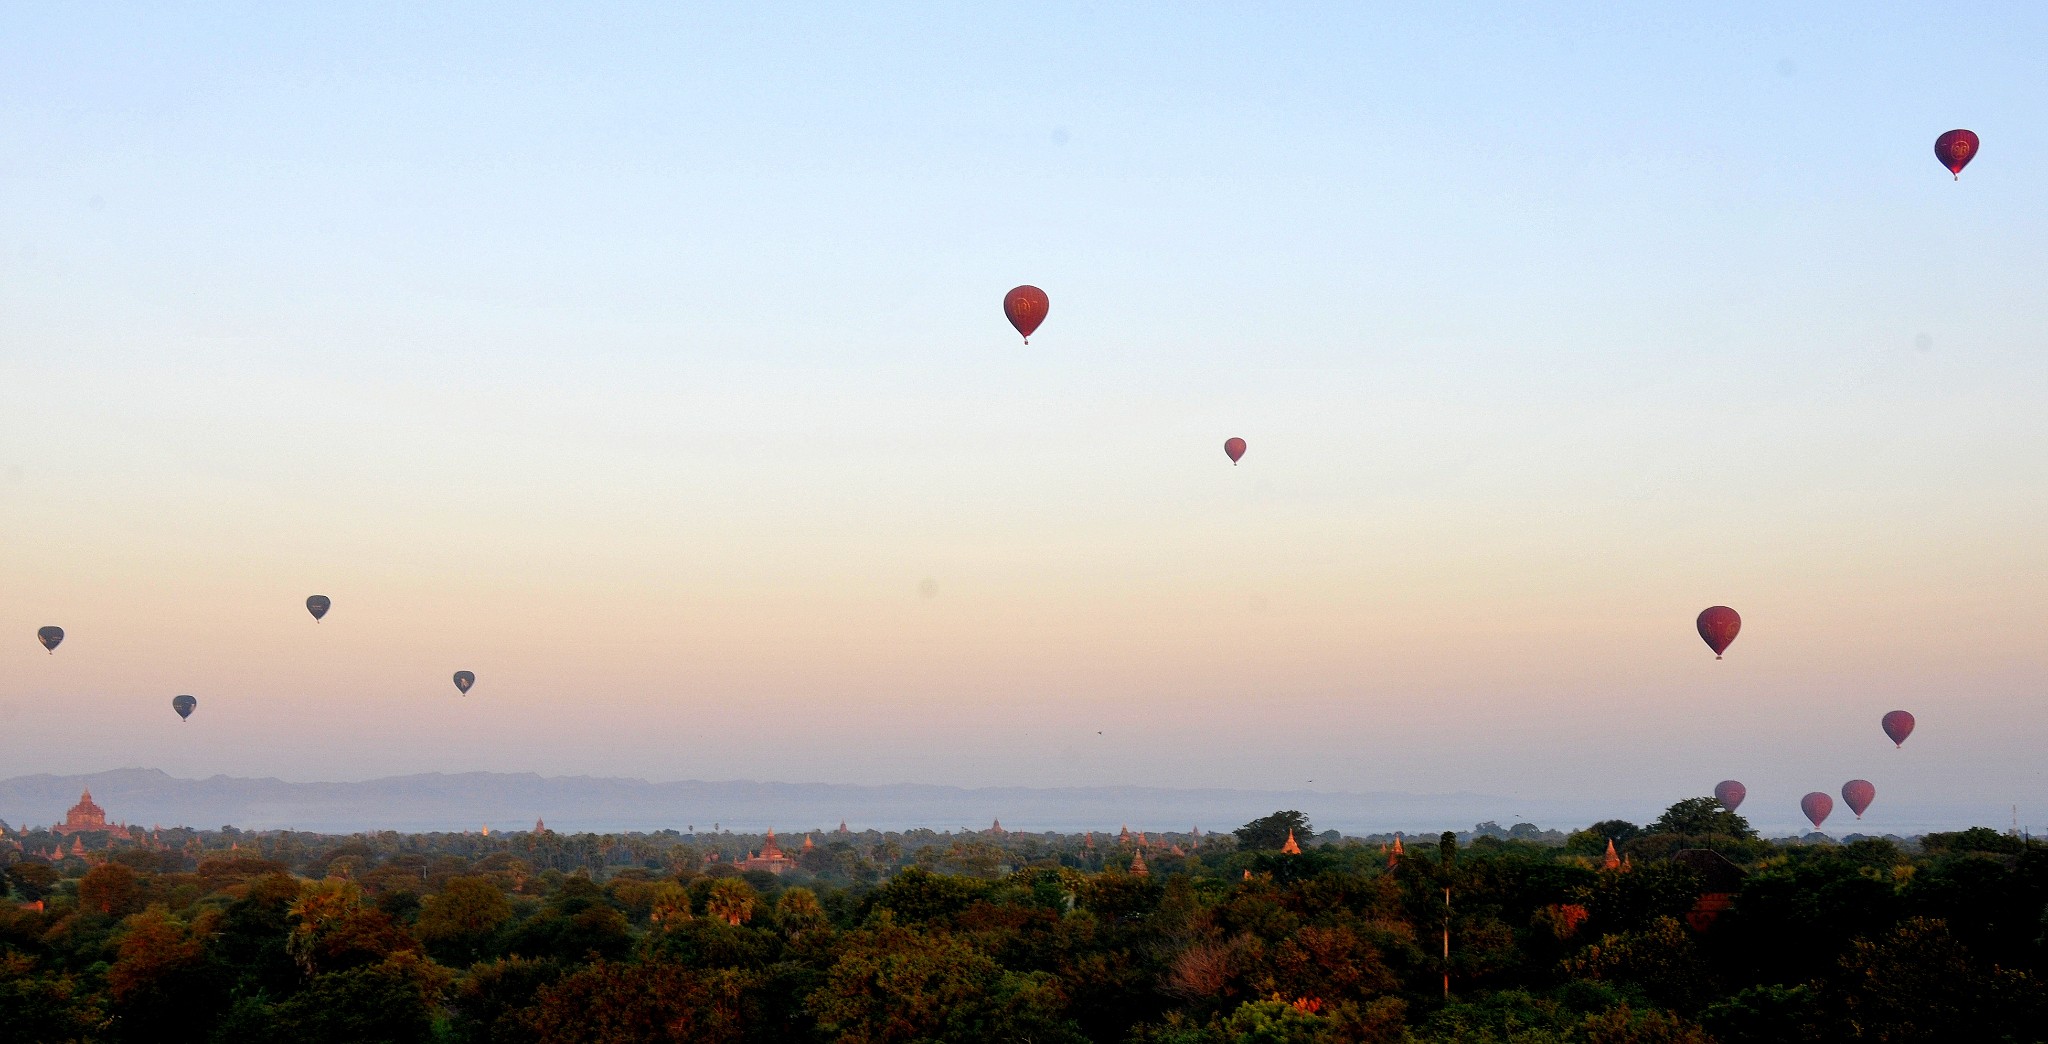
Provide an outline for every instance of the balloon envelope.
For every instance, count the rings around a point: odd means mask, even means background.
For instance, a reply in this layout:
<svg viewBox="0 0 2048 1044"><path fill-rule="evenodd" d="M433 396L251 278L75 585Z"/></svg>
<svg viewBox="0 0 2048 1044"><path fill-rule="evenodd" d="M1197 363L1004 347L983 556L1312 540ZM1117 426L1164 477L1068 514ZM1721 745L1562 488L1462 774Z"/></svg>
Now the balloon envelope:
<svg viewBox="0 0 2048 1044"><path fill-rule="evenodd" d="M1859 819L1875 798L1875 787L1869 781L1858 779L1844 784L1842 791L1843 799Z"/></svg>
<svg viewBox="0 0 2048 1044"><path fill-rule="evenodd" d="M316 621L321 620L331 607L331 601L326 595L315 595L307 597L306 607Z"/></svg>
<svg viewBox="0 0 2048 1044"><path fill-rule="evenodd" d="M1813 792L1806 795L1801 799L1800 806L1803 813L1812 823L1816 831L1833 810L1833 799L1824 792Z"/></svg>
<svg viewBox="0 0 2048 1044"><path fill-rule="evenodd" d="M1916 723L1914 716L1910 713L1902 710L1895 710L1884 715L1881 724L1886 735L1894 741L1896 746L1901 746L1914 730Z"/></svg>
<svg viewBox="0 0 2048 1044"><path fill-rule="evenodd" d="M53 653L55 648L64 640L64 632L62 628L54 626L46 626L40 628L37 633L38 640L47 650Z"/></svg>
<svg viewBox="0 0 2048 1044"><path fill-rule="evenodd" d="M1230 460L1235 464L1241 459L1247 449L1247 443L1241 438L1233 437L1226 440L1224 445L1225 451Z"/></svg>
<svg viewBox="0 0 2048 1044"><path fill-rule="evenodd" d="M466 695L475 681L475 676L471 671L457 671L453 677L454 683L460 692Z"/></svg>
<svg viewBox="0 0 2048 1044"><path fill-rule="evenodd" d="M1006 293L1003 305L1005 315L1028 344L1028 338L1043 322L1049 312L1049 300L1045 292L1032 285L1021 285Z"/></svg>
<svg viewBox="0 0 2048 1044"><path fill-rule="evenodd" d="M1736 638L1741 626L1741 619L1734 609L1724 606L1714 606L1700 612L1696 622L1698 633L1719 659L1724 651Z"/></svg>
<svg viewBox="0 0 2048 1044"><path fill-rule="evenodd" d="M1935 144L1935 152L1938 158L1957 180L1962 169L1972 160L1979 150L1979 138L1975 133L1966 129L1957 129L1946 132L1939 136Z"/></svg>
<svg viewBox="0 0 2048 1044"><path fill-rule="evenodd" d="M190 695L178 695L172 699L172 706L181 719L188 719L196 707L197 702L195 697Z"/></svg>
<svg viewBox="0 0 2048 1044"><path fill-rule="evenodd" d="M1746 788L1742 783L1732 780L1725 780L1715 786L1714 795L1717 801L1726 809L1731 812L1735 811L1746 797Z"/></svg>

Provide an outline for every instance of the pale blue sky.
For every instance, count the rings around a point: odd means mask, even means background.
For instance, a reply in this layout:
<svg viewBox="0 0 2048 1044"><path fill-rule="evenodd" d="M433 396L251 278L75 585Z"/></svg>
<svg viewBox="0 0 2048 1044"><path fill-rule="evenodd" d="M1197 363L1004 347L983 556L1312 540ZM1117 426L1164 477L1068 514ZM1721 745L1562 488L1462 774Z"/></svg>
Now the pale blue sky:
<svg viewBox="0 0 2048 1044"><path fill-rule="evenodd" d="M330 779L437 767L957 783L1297 784L1295 768L1344 788L1602 791L1622 779L1680 797L1737 774L1760 803L1861 776L1937 798L2048 802L2040 771L2048 481L2044 13L2037 5L1759 5L1580 12L1511 5L1430 8L615 6L12 5L0 15L0 634L23 634L0 684L0 757L24 770L82 771L119 764ZM1881 780L1863 759L1878 715L1898 704L1921 713L1927 759ZM300 739L312 707L410 708L415 678L441 736L391 741L370 716ZM1726 663L1702 662L1691 614L1723 601L1752 620ZM1026 349L1000 320L1000 294L1024 281L1049 291L1052 316ZM1957 125L1983 135L1983 157L1952 183L1930 146ZM201 713L167 750L157 704L205 687ZM314 589L336 596L336 615L313 636L290 613ZM53 621L75 636L54 659L25 637ZM455 667L481 675L467 704L441 698ZM1708 698L1738 699L1710 735L1696 730ZM1252 445L1235 471L1219 447L1232 434ZM1248 708L1275 727L1246 738Z"/></svg>

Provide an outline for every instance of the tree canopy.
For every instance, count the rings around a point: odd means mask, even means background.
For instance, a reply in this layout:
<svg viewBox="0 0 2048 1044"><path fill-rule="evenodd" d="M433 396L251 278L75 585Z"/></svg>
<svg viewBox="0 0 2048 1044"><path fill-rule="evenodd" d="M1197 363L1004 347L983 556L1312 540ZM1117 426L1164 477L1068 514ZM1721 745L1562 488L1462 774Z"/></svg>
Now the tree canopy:
<svg viewBox="0 0 2048 1044"><path fill-rule="evenodd" d="M1555 1044L1945 1039L1959 1025L1985 1041L2034 1041L2047 1014L2048 845L1982 828L1912 840L1868 838L1826 845L1718 837L1710 855L1686 831L1728 829L1724 810L1686 800L1642 831L1615 820L1574 833L1480 831L1407 838L1409 858L1393 860L1379 839L1313 834L1299 811L1255 819L1235 837L918 831L829 834L780 875L733 866L759 839L655 834L367 835L192 831L146 845L93 838L85 854L48 859L0 845L0 1040L81 1044L383 1041L425 1044L1000 1042L1151 1044ZM1620 839L1632 860L1609 868L1580 847ZM1288 830L1319 842L1296 856L1276 853ZM49 853L57 838L31 830L22 848Z"/></svg>
<svg viewBox="0 0 2048 1044"><path fill-rule="evenodd" d="M1289 810L1276 812L1249 822L1234 831L1239 847L1246 850L1276 850L1282 847L1291 833L1299 843L1314 837L1308 817L1302 812Z"/></svg>
<svg viewBox="0 0 2048 1044"><path fill-rule="evenodd" d="M1668 807L1662 815L1649 826L1648 832L1675 834L1691 837L1705 837L1718 836L1748 839L1756 837L1756 833L1744 817L1725 808L1715 797L1701 797L1681 800Z"/></svg>

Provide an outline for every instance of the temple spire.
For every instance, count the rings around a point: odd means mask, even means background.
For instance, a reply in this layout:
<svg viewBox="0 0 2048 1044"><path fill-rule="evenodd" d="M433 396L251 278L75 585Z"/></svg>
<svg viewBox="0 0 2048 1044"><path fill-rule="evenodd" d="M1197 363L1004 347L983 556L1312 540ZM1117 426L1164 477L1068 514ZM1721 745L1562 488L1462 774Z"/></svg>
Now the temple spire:
<svg viewBox="0 0 2048 1044"><path fill-rule="evenodd" d="M1286 841L1280 850L1281 854L1296 855L1301 854L1301 850L1295 837L1294 833L1290 828Z"/></svg>

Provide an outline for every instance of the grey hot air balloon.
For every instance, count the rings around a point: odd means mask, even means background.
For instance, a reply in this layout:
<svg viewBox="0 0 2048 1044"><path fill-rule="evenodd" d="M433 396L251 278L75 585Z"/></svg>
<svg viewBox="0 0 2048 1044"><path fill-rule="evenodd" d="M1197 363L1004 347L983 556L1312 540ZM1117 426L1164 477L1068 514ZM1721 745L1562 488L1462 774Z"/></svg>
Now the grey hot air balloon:
<svg viewBox="0 0 2048 1044"><path fill-rule="evenodd" d="M316 621L320 621L331 607L331 600L328 596L316 594L308 597L306 601L306 607Z"/></svg>
<svg viewBox="0 0 2048 1044"><path fill-rule="evenodd" d="M197 704L196 698L188 694L175 696L172 701L172 706L181 719L189 719Z"/></svg>
<svg viewBox="0 0 2048 1044"><path fill-rule="evenodd" d="M465 695L475 682L475 676L472 672L466 670L456 672L453 677L454 683L460 692Z"/></svg>
<svg viewBox="0 0 2048 1044"><path fill-rule="evenodd" d="M39 641L52 655L56 647L63 641L65 635L62 627L52 626L45 626L38 629L37 636Z"/></svg>

